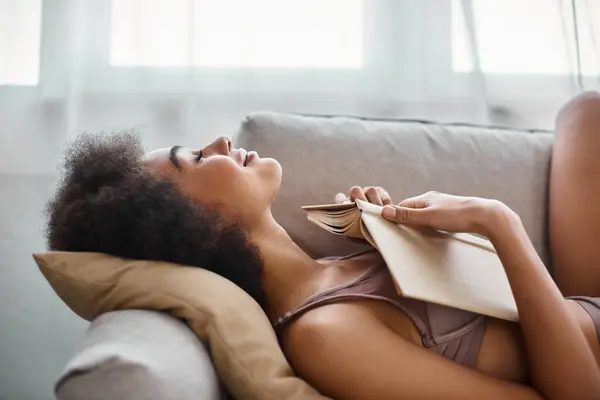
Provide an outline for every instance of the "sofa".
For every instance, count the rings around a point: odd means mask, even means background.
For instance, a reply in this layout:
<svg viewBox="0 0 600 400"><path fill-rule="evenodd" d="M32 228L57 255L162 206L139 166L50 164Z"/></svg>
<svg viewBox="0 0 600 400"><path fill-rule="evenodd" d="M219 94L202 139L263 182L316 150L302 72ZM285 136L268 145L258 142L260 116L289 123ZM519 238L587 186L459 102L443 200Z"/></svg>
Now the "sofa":
<svg viewBox="0 0 600 400"><path fill-rule="evenodd" d="M329 203L336 193L347 191L351 185L377 185L385 187L396 201L431 190L500 199L519 213L536 249L552 273L546 227L548 181L553 139L552 132L407 120L377 120L352 117L299 115L256 112L243 119L234 137L234 146L258 151L262 157L274 157L280 161L284 172L281 188L273 207L273 214L294 240L313 257L341 255L364 249L365 245L332 235L309 223L300 209L301 205ZM159 399L171 400L202 399L213 400L230 398L214 370L207 348L184 323L164 313L150 310L121 310L103 314L92 322L83 341L77 348L54 387L58 400Z"/></svg>

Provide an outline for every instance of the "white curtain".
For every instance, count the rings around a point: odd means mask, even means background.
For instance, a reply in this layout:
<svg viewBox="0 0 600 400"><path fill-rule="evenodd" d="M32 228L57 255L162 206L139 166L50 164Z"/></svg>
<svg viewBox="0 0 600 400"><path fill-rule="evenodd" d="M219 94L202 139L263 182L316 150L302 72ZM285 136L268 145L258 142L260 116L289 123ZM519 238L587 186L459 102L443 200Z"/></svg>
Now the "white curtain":
<svg viewBox="0 0 600 400"><path fill-rule="evenodd" d="M233 133L240 120L251 111L262 110L302 113L341 114L383 118L404 118L552 129L555 113L563 102L580 91L600 89L600 0L0 0L0 318L3 322L0 346L0 394L1 399L49 398L52 383L85 328L63 307L31 264L30 252L43 249L41 209L54 184L59 154L65 142L79 131L99 132L138 128L148 148L177 144L199 146L218 135Z"/></svg>
<svg viewBox="0 0 600 400"><path fill-rule="evenodd" d="M402 117L551 129L554 111L566 98L580 91L600 87L600 1L594 0L156 0L0 0L0 148L12 142L45 147L34 163L11 156L1 158L0 167L33 172L47 171L54 167L59 144L79 130L96 131L137 127L146 135L149 146L180 141L203 142L216 135L231 133L244 114L258 109L306 113L346 114L388 118Z"/></svg>

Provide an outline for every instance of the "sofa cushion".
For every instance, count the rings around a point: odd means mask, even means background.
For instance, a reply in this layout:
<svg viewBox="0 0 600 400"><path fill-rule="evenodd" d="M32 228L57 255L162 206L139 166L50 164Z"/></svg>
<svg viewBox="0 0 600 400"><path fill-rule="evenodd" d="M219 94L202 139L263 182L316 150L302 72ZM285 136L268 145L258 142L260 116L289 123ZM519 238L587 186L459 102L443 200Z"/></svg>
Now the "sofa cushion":
<svg viewBox="0 0 600 400"><path fill-rule="evenodd" d="M215 400L224 399L217 376L206 348L184 323L164 313L154 311L134 310L125 310L106 313L95 319L87 331L84 342L80 345L63 372L55 387L57 400L111 400L115 399L128 400L194 400L198 399Z"/></svg>
<svg viewBox="0 0 600 400"><path fill-rule="evenodd" d="M337 192L347 192L352 185L376 185L385 187L396 201L431 190L455 194L488 197L503 201L520 215L536 249L545 263L549 265L549 258L546 234L547 192L553 137L551 133L423 122L366 120L357 118L305 116L260 112L248 116L235 136L235 145L259 152L262 157L275 157L283 166L283 180L280 191L273 206L273 214L299 245L315 257L338 255L361 249L358 245L329 233L308 222L300 207L304 205L330 203Z"/></svg>

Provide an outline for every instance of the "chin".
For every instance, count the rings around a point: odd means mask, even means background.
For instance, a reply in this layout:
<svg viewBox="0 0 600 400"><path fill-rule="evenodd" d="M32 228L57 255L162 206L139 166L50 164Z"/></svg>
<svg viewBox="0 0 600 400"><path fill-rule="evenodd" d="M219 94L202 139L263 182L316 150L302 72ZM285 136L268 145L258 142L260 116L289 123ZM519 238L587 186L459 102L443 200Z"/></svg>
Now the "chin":
<svg viewBox="0 0 600 400"><path fill-rule="evenodd" d="M280 182L282 175L282 168L279 162L272 158L261 158L257 163L257 169L259 169L261 174L266 178L270 179L275 179Z"/></svg>
<svg viewBox="0 0 600 400"><path fill-rule="evenodd" d="M274 199L280 187L282 178L282 168L280 164L277 160L270 158L265 158L260 160L261 164L260 169L260 174L266 183L267 182L268 187L271 188L272 193L271 200Z"/></svg>

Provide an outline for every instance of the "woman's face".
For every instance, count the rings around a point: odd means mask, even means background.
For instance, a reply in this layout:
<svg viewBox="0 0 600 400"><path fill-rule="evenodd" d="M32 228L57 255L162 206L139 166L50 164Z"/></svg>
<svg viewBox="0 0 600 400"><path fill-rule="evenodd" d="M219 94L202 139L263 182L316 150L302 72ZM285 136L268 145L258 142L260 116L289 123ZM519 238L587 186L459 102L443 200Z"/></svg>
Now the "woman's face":
<svg viewBox="0 0 600 400"><path fill-rule="evenodd" d="M216 207L224 216L240 221L251 228L269 211L271 203L279 188L281 180L281 166L276 160L268 158L261 159L256 152L232 148L230 138L220 137L202 149L193 149L176 146L169 148L158 149L146 154L143 161L157 175L173 180L183 192L194 201Z"/></svg>

